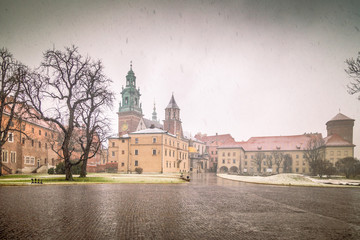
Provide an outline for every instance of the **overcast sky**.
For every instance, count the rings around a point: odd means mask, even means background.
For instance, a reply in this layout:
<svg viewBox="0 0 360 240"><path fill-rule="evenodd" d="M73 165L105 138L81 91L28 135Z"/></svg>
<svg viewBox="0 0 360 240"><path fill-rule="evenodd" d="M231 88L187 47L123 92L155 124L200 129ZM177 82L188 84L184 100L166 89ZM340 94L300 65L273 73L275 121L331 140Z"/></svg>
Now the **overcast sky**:
<svg viewBox="0 0 360 240"><path fill-rule="evenodd" d="M53 48L60 49L75 44L83 54L104 61L106 75L113 80L113 88L116 93L116 103L110 115L113 119L113 133L117 132L117 113L121 89L131 61L142 94L141 100L145 117L150 118L155 99L159 119L164 120L164 110L173 92L181 111L184 130L195 134L199 131L208 135L230 133L237 141L246 140L253 136L294 135L306 132L319 132L326 136L326 122L340 112L355 120L354 142L357 146L355 155L360 158L360 100L348 94L346 89L349 79L344 71L346 58L357 57L360 47L360 1L204 1L64 1L32 1L0 0L0 45L9 49L18 60L31 67L39 66L44 50Z"/></svg>

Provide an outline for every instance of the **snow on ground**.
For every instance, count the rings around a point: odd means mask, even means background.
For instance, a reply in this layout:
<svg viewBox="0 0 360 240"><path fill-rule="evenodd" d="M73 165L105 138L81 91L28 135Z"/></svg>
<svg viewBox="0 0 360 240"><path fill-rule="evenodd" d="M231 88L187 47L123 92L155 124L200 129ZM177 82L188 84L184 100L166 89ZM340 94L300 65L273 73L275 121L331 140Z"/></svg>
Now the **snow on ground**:
<svg viewBox="0 0 360 240"><path fill-rule="evenodd" d="M305 176L298 174L281 174L270 176L242 176L236 175L220 174L216 174L220 177L227 179L251 183L267 184L278 185L304 186L320 186L324 187L347 186L349 185L344 185L347 183L351 185L356 185L360 184L360 181L353 181L355 180L350 181L342 180L320 179L315 179Z"/></svg>

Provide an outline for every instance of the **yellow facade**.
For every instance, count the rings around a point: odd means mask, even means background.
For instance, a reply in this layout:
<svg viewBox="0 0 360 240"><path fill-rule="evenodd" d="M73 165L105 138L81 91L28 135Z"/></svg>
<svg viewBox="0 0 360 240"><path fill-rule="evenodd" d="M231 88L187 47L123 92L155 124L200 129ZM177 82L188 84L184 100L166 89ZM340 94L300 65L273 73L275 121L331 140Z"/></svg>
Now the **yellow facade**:
<svg viewBox="0 0 360 240"><path fill-rule="evenodd" d="M242 172L253 173L257 172L258 165L253 161L256 159L256 155L259 151L249 151L245 152L241 147L235 147L231 148L218 148L218 154L219 158L218 165L218 171L237 172ZM303 151L278 151L284 154L288 154L292 157L292 161L291 172L296 173L309 173L309 167L304 155ZM272 161L272 167L268 166L268 163L264 157L261 166L261 172L276 173L277 171L277 164L276 166L273 159ZM261 151L266 156L271 156L273 151ZM282 173L284 172L283 163L279 167L279 172Z"/></svg>
<svg viewBox="0 0 360 240"><path fill-rule="evenodd" d="M189 171L188 148L188 142L176 136L170 134L165 131L158 129L146 129L137 132L131 133L122 137L109 139L109 162L118 162L118 172L135 172L135 168L142 168L144 173L170 173L187 172Z"/></svg>

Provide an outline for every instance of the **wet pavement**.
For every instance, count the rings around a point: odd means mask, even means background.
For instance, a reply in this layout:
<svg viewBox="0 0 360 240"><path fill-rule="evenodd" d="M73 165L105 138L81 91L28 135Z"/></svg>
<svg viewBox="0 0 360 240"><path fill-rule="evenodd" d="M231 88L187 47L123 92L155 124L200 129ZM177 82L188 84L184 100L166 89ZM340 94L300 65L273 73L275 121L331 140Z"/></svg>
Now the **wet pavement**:
<svg viewBox="0 0 360 240"><path fill-rule="evenodd" d="M0 187L0 239L360 239L360 188L330 188L273 186L242 183L219 178L212 174L194 174L190 183L180 184L116 184L70 185L15 187Z"/></svg>

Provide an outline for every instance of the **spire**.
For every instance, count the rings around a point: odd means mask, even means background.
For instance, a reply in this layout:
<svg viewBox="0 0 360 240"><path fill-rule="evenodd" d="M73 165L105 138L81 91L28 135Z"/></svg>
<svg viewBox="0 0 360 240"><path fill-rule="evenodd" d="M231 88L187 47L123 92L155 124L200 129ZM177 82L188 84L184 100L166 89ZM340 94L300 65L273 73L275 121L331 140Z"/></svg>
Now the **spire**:
<svg viewBox="0 0 360 240"><path fill-rule="evenodd" d="M130 71L132 71L132 61L130 61Z"/></svg>
<svg viewBox="0 0 360 240"><path fill-rule="evenodd" d="M175 98L174 100L174 95L172 92L172 96L170 101L167 107L166 108L166 109L171 108L173 108L180 109L176 103Z"/></svg>
<svg viewBox="0 0 360 240"><path fill-rule="evenodd" d="M157 121L157 115L156 111L155 100L154 101L154 106L152 115L152 119L153 121Z"/></svg>

